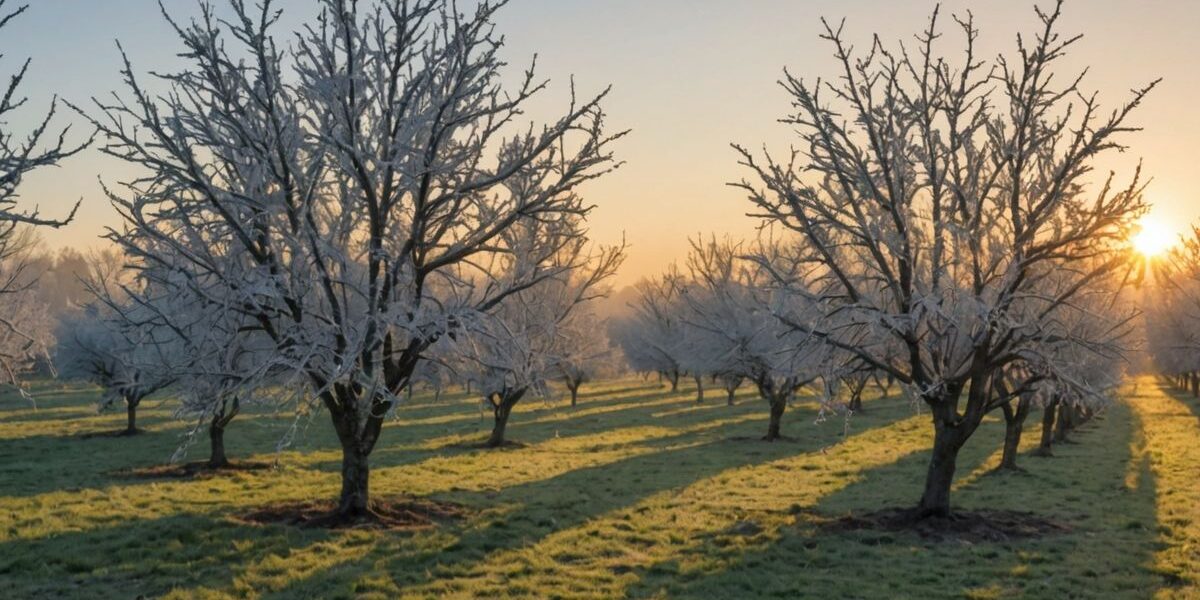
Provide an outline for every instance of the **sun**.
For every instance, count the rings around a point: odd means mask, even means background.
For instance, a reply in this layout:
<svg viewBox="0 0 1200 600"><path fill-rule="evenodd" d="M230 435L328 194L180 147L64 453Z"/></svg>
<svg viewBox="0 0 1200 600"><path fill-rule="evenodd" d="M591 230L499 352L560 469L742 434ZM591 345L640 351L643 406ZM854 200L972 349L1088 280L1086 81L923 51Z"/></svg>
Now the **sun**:
<svg viewBox="0 0 1200 600"><path fill-rule="evenodd" d="M1134 249L1145 257L1152 257L1160 254L1172 246L1174 242L1174 235L1169 229L1156 220L1150 219L1144 219L1139 224L1138 231L1131 240Z"/></svg>

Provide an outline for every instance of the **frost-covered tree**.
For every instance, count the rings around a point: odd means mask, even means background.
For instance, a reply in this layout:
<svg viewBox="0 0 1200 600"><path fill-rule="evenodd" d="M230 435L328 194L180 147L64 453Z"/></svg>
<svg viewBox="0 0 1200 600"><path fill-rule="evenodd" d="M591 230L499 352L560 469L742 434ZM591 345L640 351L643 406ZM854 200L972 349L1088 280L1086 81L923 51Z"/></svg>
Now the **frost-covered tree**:
<svg viewBox="0 0 1200 600"><path fill-rule="evenodd" d="M1154 260L1145 294L1146 349L1156 369L1181 389L1189 389L1193 395L1200 396L1200 228L1194 228L1190 234L1182 237L1179 243L1163 258Z"/></svg>
<svg viewBox="0 0 1200 600"><path fill-rule="evenodd" d="M7 235L0 236L0 381L15 388L21 394L29 398L21 382L24 375L49 358L49 349L54 343L54 320L38 289L39 270L30 264L30 255L37 241L33 230L26 227Z"/></svg>
<svg viewBox="0 0 1200 600"><path fill-rule="evenodd" d="M853 52L841 27L827 26L823 37L832 44L840 76L833 80L803 80L786 73L781 83L795 109L785 121L800 137L790 155L761 155L737 146L743 164L754 176L737 184L750 196L756 215L799 237L796 250L812 266L797 280L777 279L823 309L827 318L792 325L893 376L930 409L935 437L923 493L913 517L946 516L958 452L988 413L994 373L1042 349L1054 324L1074 310L1072 300L1085 283L1125 266L1129 226L1144 210L1137 177L1127 188L1090 180L1095 157L1121 148L1121 135L1134 130L1126 121L1154 84L1135 91L1131 99L1111 112L1102 109L1095 95L1083 91L1083 79L1054 72L1077 38L1058 33L1061 2L1047 11L1036 9L1039 25L1035 33L1018 37L1016 52L988 60L976 55L977 28L970 15L956 20L964 48L959 61L942 57L938 46L944 42L936 12L913 46L888 47L876 36L863 52ZM1077 285L1045 290L1040 281L1050 266L1078 272ZM1021 302L1038 307L1013 310Z"/></svg>
<svg viewBox="0 0 1200 600"><path fill-rule="evenodd" d="M624 258L624 246L602 248L592 255L586 253L585 239L571 231L566 237L569 241L566 246L557 246L552 263L558 274L537 286L516 292L495 310L469 325L464 340L458 343L462 357L463 369L478 386L478 391L493 414L493 429L485 445L495 448L504 444L507 425L512 411L519 401L531 392L545 395L550 380L558 377L562 371L563 327L569 325L574 312L607 292L606 281L614 274Z"/></svg>
<svg viewBox="0 0 1200 600"><path fill-rule="evenodd" d="M607 333L607 324L596 313L590 303L575 309L559 327L556 338L558 346L554 353L557 368L570 396L571 407L577 406L579 390L586 383L616 376L621 373L623 366L619 349L614 346Z"/></svg>
<svg viewBox="0 0 1200 600"><path fill-rule="evenodd" d="M38 169L54 166L87 146L90 140L74 146L69 140L69 126L59 130L52 129L58 103L56 98L30 131L14 132L10 124L17 120L28 99L22 95L21 86L32 64L28 58L9 78L0 95L0 373L6 383L25 393L18 379L52 343L52 326L45 304L40 302L33 293L37 272L29 267L29 252L36 241L34 227L63 227L74 218L78 202L64 218L44 217L37 206L30 209L20 207L19 188L26 175ZM13 21L28 9L28 4L13 9L7 0L0 0L0 35L7 35Z"/></svg>
<svg viewBox="0 0 1200 600"><path fill-rule="evenodd" d="M329 523L369 518L369 460L385 422L413 375L424 350L459 323L498 307L508 296L537 285L538 280L493 279L479 267L515 250L504 245L501 234L522 220L553 222L578 218L589 210L572 190L616 167L608 148L618 136L605 133L601 94L578 101L573 93L565 111L544 125L522 125L531 99L547 87L530 68L512 85L502 78L502 38L495 32L494 17L503 2L475 2L465 14L450 0L365 1L313 0L319 14L294 35L277 35L280 3L266 0L255 6L233 0L224 19L205 3L194 20L169 19L181 43L185 67L159 75L153 93L127 59L123 71L125 92L86 111L105 137L104 152L144 168L147 174L111 190L112 201L124 218L124 228L109 235L135 261L174 279L154 283L235 308L270 340L277 358L305 380L311 396L327 409L342 447L341 493Z"/></svg>
<svg viewBox="0 0 1200 600"><path fill-rule="evenodd" d="M823 340L786 325L774 315L782 303L791 303L790 314L796 319L802 314L817 315L812 307L795 306L805 301L791 294L780 295L760 262L744 260L741 246L728 240L693 241L687 264L690 275L680 292L685 307L680 316L688 329L686 350L697 364L702 364L721 377L734 381L745 379L753 383L769 407L768 430L763 440L774 441L780 438L783 414L796 391L830 372L834 354ZM774 266L781 268L782 260L764 244L758 256L768 258Z"/></svg>
<svg viewBox="0 0 1200 600"><path fill-rule="evenodd" d="M174 384L174 376L161 366L176 354L160 339L155 339L150 331L129 328L102 303L94 303L61 320L58 331L55 359L62 377L88 381L102 388L99 409L104 410L121 404L126 408L127 426L119 435L128 436L141 433L137 426L137 411L143 399Z"/></svg>
<svg viewBox="0 0 1200 600"><path fill-rule="evenodd" d="M686 371L683 363L686 358L685 328L680 318L682 305L678 296L680 275L673 266L661 277L644 279L635 284L636 298L631 305L631 313L613 323L610 329L612 337L621 348L627 362L634 371L657 374L666 379L672 392L677 391L679 377Z"/></svg>

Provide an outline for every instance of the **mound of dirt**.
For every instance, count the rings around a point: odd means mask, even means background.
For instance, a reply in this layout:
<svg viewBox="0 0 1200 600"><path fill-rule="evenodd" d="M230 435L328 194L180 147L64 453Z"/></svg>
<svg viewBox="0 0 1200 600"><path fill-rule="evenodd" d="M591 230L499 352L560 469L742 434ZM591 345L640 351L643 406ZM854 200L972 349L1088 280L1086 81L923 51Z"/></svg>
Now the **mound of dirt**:
<svg viewBox="0 0 1200 600"><path fill-rule="evenodd" d="M354 518L343 518L333 514L335 503L326 501L315 501L280 503L260 508L236 517L240 521L253 524L280 524L311 528L341 529L346 528L360 528L407 532L429 529L465 517L469 512L463 505L422 498L406 498L402 499L384 499L371 502L371 514Z"/></svg>
<svg viewBox="0 0 1200 600"><path fill-rule="evenodd" d="M844 516L826 521L822 527L835 531L861 531L913 532L923 538L938 541L993 542L1035 538L1066 533L1072 530L1070 526L1032 513L1018 511L996 510L956 511L945 517L921 517L911 508L889 508L869 513Z"/></svg>

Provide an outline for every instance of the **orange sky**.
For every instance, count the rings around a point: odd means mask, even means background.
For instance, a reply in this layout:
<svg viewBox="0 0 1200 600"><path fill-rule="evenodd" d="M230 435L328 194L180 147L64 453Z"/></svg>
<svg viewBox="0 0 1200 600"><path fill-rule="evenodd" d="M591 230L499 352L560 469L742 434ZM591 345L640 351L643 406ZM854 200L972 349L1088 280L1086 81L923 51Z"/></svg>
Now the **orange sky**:
<svg viewBox="0 0 1200 600"><path fill-rule="evenodd" d="M711 232L752 236L754 223L743 215L749 204L724 184L740 177L729 142L784 148L790 140L787 129L774 122L788 110L786 99L774 84L784 65L803 77L832 76L836 69L827 45L817 39L820 17L847 18L847 30L862 47L876 31L886 40L909 39L922 25L934 3L879 0L515 0L501 13L500 28L508 37L510 61L520 65L538 51L541 73L558 83L540 103L546 110L561 105L568 78L573 72L580 90L596 90L610 82L615 88L607 107L613 126L635 130L617 149L626 166L583 190L597 207L590 226L595 239L613 242L624 234L633 247L618 284L658 271L686 251L688 235ZM1195 145L1200 136L1200 68L1199 3L1191 0L1069 0L1064 31L1085 33L1065 67L1093 66L1085 87L1098 89L1107 106L1123 101L1128 90L1160 76L1166 78L1134 120L1147 130L1128 139L1132 151L1099 165L1127 173L1140 157L1154 180L1147 193L1155 206L1153 217L1176 232L1200 218L1195 185ZM117 88L118 57L112 39L120 39L139 68L168 68L176 47L157 12L155 0L39 1L0 41L6 76L26 54L35 60L24 91L38 105L55 92L76 102ZM57 169L34 175L21 190L27 204L39 204L47 214L82 197L85 203L75 224L43 235L51 246L94 246L104 226L115 224L114 212L100 193L97 176L113 182L130 173L128 169L92 150ZM946 13L973 9L982 32L981 47L988 55L1011 48L1014 33L1033 29L1032 2L944 1ZM292 20L311 10L308 0L283 2ZM192 0L168 0L168 9L185 15L194 9Z"/></svg>

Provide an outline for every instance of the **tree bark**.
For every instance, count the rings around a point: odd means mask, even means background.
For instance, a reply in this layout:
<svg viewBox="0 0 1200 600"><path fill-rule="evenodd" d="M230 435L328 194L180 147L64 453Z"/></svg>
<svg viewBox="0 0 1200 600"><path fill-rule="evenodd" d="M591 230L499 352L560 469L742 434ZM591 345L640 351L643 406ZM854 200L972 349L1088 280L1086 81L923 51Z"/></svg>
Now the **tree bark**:
<svg viewBox="0 0 1200 600"><path fill-rule="evenodd" d="M781 424L782 418L787 406L787 393L780 392L772 395L769 399L770 415L767 434L761 439L772 442L778 440L781 436Z"/></svg>
<svg viewBox="0 0 1200 600"><path fill-rule="evenodd" d="M1031 400L1026 396L1022 395L1016 402L1016 407L1012 407L1012 401L1001 406L1005 420L1005 435L1001 461L998 470L1018 470L1016 459L1019 448L1023 430L1023 425L1029 412Z"/></svg>
<svg viewBox="0 0 1200 600"><path fill-rule="evenodd" d="M569 388L571 400L570 405L572 407L576 407L578 399L578 385L570 385Z"/></svg>
<svg viewBox="0 0 1200 600"><path fill-rule="evenodd" d="M1059 401L1056 399L1050 401L1043 410L1041 438L1039 448L1035 451L1035 455L1048 457L1053 455L1052 450L1056 417L1056 411Z"/></svg>
<svg viewBox="0 0 1200 600"><path fill-rule="evenodd" d="M923 493L915 512L916 519L948 516L951 510L950 499L958 452L982 419L985 411L979 409L980 403L986 402L989 397L987 391L991 386L984 381L982 375L972 378L966 413L959 416L957 408L961 388L945 391L942 396L925 401L931 409L934 428L934 441Z"/></svg>
<svg viewBox="0 0 1200 600"><path fill-rule="evenodd" d="M704 385L702 375L698 374L695 374L694 377L696 384L696 403L699 404L703 403L704 399Z"/></svg>
<svg viewBox="0 0 1200 600"><path fill-rule="evenodd" d="M934 445L927 473L924 491L917 509L917 518L942 517L950 515L950 493L956 466L957 454L961 445L955 430L950 427L935 427Z"/></svg>
<svg viewBox="0 0 1200 600"><path fill-rule="evenodd" d="M679 375L678 371L671 371L668 376L670 387L670 391L675 393L678 389L678 385Z"/></svg>
<svg viewBox="0 0 1200 600"><path fill-rule="evenodd" d="M225 450L224 439L225 426L216 419L214 419L209 428L210 442L210 457L207 466L214 469L228 467L229 463Z"/></svg>
<svg viewBox="0 0 1200 600"><path fill-rule="evenodd" d="M131 397L126 397L127 415L127 426L121 433L121 435L126 436L136 435L139 431L136 426L136 415L138 406L140 403L140 398L136 399Z"/></svg>
<svg viewBox="0 0 1200 600"><path fill-rule="evenodd" d="M1058 416L1055 428L1054 439L1054 443L1070 443L1068 433L1072 426L1071 422L1072 410L1070 406L1064 405L1061 402L1057 410Z"/></svg>
<svg viewBox="0 0 1200 600"><path fill-rule="evenodd" d="M727 396L727 406L735 406L735 400L736 388L726 388Z"/></svg>
<svg viewBox="0 0 1200 600"><path fill-rule="evenodd" d="M356 518L371 515L369 507L369 454L358 449L357 444L352 443L348 444L344 441L343 446L342 475L342 486L336 515L345 518Z"/></svg>
<svg viewBox="0 0 1200 600"><path fill-rule="evenodd" d="M493 429L486 443L488 448L496 448L504 445L506 428L512 409L524 394L523 390L496 395L499 399L493 401L494 424Z"/></svg>

